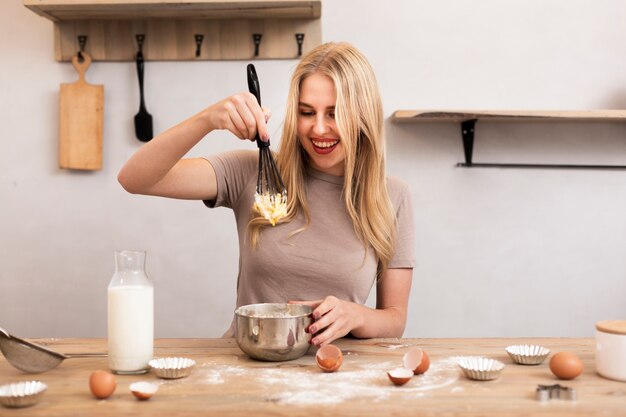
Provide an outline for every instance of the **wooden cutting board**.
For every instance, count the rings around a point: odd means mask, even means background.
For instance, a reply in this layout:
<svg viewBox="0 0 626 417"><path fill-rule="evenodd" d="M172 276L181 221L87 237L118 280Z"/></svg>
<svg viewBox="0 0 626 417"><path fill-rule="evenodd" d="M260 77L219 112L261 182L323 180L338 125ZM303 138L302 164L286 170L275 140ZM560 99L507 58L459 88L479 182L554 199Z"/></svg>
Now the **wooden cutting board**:
<svg viewBox="0 0 626 417"><path fill-rule="evenodd" d="M73 83L63 83L60 87L60 126L59 149L59 168L83 170L98 170L102 168L102 143L104 99L104 85L93 85L85 82L85 74L92 61L91 56L82 51L83 62L80 61L77 55L72 58L72 62L79 75L79 80Z"/></svg>

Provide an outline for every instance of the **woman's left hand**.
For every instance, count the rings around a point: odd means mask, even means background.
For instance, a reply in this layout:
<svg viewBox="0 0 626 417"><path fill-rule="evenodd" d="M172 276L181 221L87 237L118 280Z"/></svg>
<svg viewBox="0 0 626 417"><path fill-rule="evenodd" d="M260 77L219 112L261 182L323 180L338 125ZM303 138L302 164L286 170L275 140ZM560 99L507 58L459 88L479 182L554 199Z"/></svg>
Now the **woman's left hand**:
<svg viewBox="0 0 626 417"><path fill-rule="evenodd" d="M325 345L348 334L355 328L361 326L361 314L359 314L360 306L354 303L338 299L337 297L332 296L328 296L322 300L308 301L291 301L289 303L307 305L313 308L312 317L314 321L309 327L308 330L313 336L310 343L318 347Z"/></svg>

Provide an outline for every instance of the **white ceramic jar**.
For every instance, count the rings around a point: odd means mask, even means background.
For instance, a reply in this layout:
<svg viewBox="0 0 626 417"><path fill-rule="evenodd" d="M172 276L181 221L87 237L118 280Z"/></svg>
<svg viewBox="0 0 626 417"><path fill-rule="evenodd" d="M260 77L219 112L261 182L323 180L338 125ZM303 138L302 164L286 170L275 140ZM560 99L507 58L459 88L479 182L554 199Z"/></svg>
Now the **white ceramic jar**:
<svg viewBox="0 0 626 417"><path fill-rule="evenodd" d="M626 381L626 320L608 320L596 322L596 332L595 336L596 342L596 369L599 375L609 379L622 381Z"/></svg>

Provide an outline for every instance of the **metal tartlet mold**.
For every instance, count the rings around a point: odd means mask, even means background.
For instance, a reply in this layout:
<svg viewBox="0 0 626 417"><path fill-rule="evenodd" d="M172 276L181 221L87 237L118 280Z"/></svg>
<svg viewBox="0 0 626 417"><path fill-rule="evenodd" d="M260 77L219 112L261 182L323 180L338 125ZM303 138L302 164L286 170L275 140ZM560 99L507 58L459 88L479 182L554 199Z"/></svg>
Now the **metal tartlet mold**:
<svg viewBox="0 0 626 417"><path fill-rule="evenodd" d="M524 365L537 365L543 363L550 353L550 350L544 347L536 345L512 345L505 348L506 351L513 361L516 363Z"/></svg>
<svg viewBox="0 0 626 417"><path fill-rule="evenodd" d="M163 358L152 359L149 364L153 372L157 377L167 379L177 379L189 376L196 363L192 359L180 357L165 357Z"/></svg>
<svg viewBox="0 0 626 417"><path fill-rule="evenodd" d="M482 381L497 379L505 366L502 362L492 359L484 357L463 357L459 359L458 364L467 378Z"/></svg>
<svg viewBox="0 0 626 417"><path fill-rule="evenodd" d="M26 381L13 383L0 386L0 402L4 407L16 408L32 406L38 402L47 389L47 385L40 381Z"/></svg>

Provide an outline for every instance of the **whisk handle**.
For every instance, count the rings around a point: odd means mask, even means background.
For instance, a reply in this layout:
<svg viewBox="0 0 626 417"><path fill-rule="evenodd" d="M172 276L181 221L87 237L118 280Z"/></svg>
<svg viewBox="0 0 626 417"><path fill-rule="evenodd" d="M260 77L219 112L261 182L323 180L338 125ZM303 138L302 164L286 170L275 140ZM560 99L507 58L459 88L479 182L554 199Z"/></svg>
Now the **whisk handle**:
<svg viewBox="0 0 626 417"><path fill-rule="evenodd" d="M256 98L260 106L261 104L260 86L257 74L255 68L253 64L247 64L247 79L249 92L253 94ZM255 139L259 148L264 148L270 146L269 140L266 142L261 141L257 131L257 134Z"/></svg>
<svg viewBox="0 0 626 417"><path fill-rule="evenodd" d="M249 92L253 94L256 98L260 106L261 105L260 86L257 74L255 68L253 64L247 64L247 77Z"/></svg>

